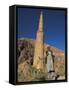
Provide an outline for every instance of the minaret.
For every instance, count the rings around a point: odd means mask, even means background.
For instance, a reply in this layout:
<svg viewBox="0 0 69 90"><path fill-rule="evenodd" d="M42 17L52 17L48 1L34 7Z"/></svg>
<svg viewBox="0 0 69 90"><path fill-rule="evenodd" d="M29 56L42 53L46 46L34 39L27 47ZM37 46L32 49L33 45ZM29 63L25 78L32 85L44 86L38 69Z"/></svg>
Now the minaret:
<svg viewBox="0 0 69 90"><path fill-rule="evenodd" d="M41 12L39 20L39 24L38 29L36 36L35 45L34 55L33 66L38 69L42 69L43 71L44 63L44 57L43 59L44 55L44 38L43 25L43 16L42 12Z"/></svg>

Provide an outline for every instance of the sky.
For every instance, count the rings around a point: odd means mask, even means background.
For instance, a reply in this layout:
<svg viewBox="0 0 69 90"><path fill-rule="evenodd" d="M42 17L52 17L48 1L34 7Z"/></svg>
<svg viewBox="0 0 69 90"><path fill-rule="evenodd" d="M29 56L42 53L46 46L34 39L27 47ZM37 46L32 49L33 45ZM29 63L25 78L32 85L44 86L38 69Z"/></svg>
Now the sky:
<svg viewBox="0 0 69 90"><path fill-rule="evenodd" d="M18 8L17 11L17 18L18 22L17 20L18 25L17 34L17 38L29 38L36 39L36 33L38 29L39 18L41 10L43 13L43 24L44 38L44 43L50 44L51 45L64 51L65 49L65 11L63 10L57 10L43 9L39 9L25 8Z"/></svg>

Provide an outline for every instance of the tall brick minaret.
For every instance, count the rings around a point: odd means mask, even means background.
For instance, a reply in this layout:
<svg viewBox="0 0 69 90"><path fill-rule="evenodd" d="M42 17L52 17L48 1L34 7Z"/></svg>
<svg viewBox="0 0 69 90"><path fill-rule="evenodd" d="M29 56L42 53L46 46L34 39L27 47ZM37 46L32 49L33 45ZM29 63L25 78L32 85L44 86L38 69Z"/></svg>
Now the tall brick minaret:
<svg viewBox="0 0 69 90"><path fill-rule="evenodd" d="M44 57L43 59L44 55L44 38L43 25L43 16L42 12L41 12L39 20L39 24L37 33L36 34L35 46L34 55L33 66L38 69L42 69L43 71L44 63Z"/></svg>

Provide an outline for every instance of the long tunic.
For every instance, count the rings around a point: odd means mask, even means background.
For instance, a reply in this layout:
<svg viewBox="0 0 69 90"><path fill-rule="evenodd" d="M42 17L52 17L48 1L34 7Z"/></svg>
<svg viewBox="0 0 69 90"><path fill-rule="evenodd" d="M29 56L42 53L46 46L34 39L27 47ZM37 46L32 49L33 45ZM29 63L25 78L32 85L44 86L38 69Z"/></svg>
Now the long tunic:
<svg viewBox="0 0 69 90"><path fill-rule="evenodd" d="M48 53L47 58L47 68L48 72L55 70L54 69L53 61L53 57L51 51L46 52Z"/></svg>

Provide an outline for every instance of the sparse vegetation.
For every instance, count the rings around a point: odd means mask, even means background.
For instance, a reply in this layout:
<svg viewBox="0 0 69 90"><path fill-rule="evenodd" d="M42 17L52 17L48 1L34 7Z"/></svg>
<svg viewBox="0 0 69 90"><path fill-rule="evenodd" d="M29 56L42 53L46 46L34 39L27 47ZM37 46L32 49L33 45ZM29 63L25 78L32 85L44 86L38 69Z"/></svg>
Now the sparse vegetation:
<svg viewBox="0 0 69 90"><path fill-rule="evenodd" d="M37 70L36 68L32 67L32 65L31 65L26 62L25 62L21 64L20 64L18 68L18 81L20 82L24 81L22 82L29 81L39 81L37 80L41 81L39 80L45 80L46 78L46 74L42 71Z"/></svg>
<svg viewBox="0 0 69 90"><path fill-rule="evenodd" d="M32 66L33 62L34 50L34 40L26 39L20 39L22 40L18 40L18 47L17 51L18 65L18 82L34 81L48 80L47 79L47 70L45 66L45 71L44 73L41 69L40 71L35 68ZM52 51L53 51L55 56L54 65L56 74L60 75L61 76L65 76L65 65L64 60L65 62L64 57L64 53L60 51L60 50L53 47L52 46ZM46 51L47 46L50 46L48 45L44 45L45 49L44 50Z"/></svg>

